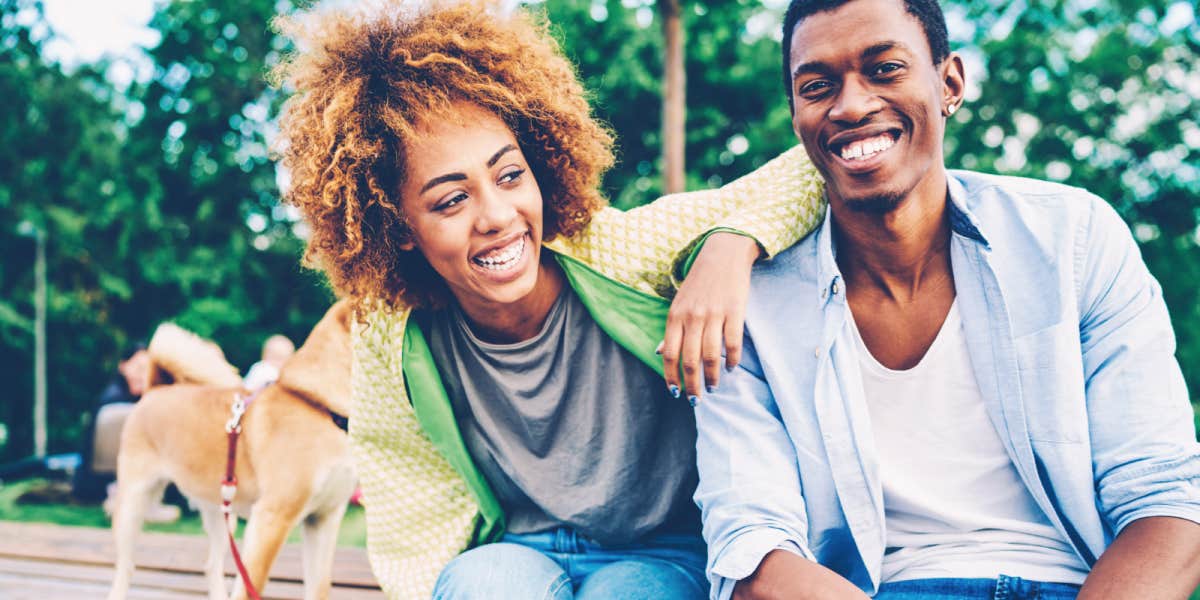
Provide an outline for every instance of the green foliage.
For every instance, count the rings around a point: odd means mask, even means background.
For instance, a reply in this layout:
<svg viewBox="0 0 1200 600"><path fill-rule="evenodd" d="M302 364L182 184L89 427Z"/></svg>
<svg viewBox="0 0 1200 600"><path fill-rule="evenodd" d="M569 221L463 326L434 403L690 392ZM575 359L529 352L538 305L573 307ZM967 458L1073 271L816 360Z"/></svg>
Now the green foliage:
<svg viewBox="0 0 1200 600"><path fill-rule="evenodd" d="M41 47L48 37L36 1L5 0L0 35L0 90L11 108L0 115L0 215L9 226L0 229L0 251L6 256L0 271L0 359L9 371L10 398L32 398L32 240L19 236L12 225L26 220L46 233L50 298L48 316L50 450L76 450L85 414L115 367L119 348L134 339L145 339L160 321L173 320L221 343L231 361L244 368L258 358L259 344L269 335L280 331L300 343L332 299L319 277L299 267L302 242L292 233L293 221L279 205L275 168L268 158L266 135L278 99L269 91L263 74L283 46L267 28L277 6L272 2L173 2L162 7L150 25L161 34L161 43L147 53L154 69L150 80L119 90L105 78L106 63L68 71L42 57ZM0 421L9 424L9 441L0 451L0 460L27 454L31 448L30 401L0 403Z"/></svg>
<svg viewBox="0 0 1200 600"><path fill-rule="evenodd" d="M0 412L9 436L0 447L0 461L29 453L31 438L33 239L18 232L20 222L46 232L49 257L50 449L75 450L85 413L115 366L117 349L168 318L220 342L234 364L248 366L266 335L279 331L300 342L332 298L319 277L299 267L301 247L290 212L279 205L277 174L266 152L279 94L266 85L263 74L287 48L267 28L274 13L292 9L289 0L213 0L164 2L152 23L162 42L147 52L152 74L124 88L109 82L107 62L65 70L41 52L50 37L36 0L0 0L0 162L0 361L8 388ZM1059 180L1091 190L1112 202L1134 227L1150 267L1160 279L1178 332L1178 354L1194 398L1200 396L1200 255L1197 249L1200 187L1200 29L1187 2L1160 0L1097 0L1093 2L961 0L946 3L954 43L967 54L973 94L947 130L948 165ZM783 1L685 0L689 188L718 185L752 169L795 142L779 72L778 24ZM546 13L565 51L576 63L598 113L618 134L619 162L603 184L614 204L627 208L653 199L661 188L659 171L661 35L653 0L548 0L531 6Z"/></svg>
<svg viewBox="0 0 1200 600"><path fill-rule="evenodd" d="M778 25L752 35L744 25L749 21L776 23L782 16L763 9L757 0L684 1L684 15L688 104L686 161L690 188L717 186L745 173L796 143L791 132L788 108L779 83L778 43L772 36ZM614 205L625 208L648 202L662 193L660 145L661 115L662 37L653 1L604 0L554 0L543 6L567 55L577 64L598 115L618 133L619 163L606 179L605 187Z"/></svg>

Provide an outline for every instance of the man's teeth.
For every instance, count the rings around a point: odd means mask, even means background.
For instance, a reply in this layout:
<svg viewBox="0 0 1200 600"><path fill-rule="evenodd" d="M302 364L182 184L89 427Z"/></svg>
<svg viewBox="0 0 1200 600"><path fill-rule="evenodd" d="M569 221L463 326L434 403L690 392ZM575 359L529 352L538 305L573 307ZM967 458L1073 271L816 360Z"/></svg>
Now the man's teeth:
<svg viewBox="0 0 1200 600"><path fill-rule="evenodd" d="M474 261L485 268L493 270L503 270L512 267L515 263L522 256L525 245L525 239L523 235L518 241L498 251L485 256L476 257Z"/></svg>
<svg viewBox="0 0 1200 600"><path fill-rule="evenodd" d="M890 135L885 134L872 138L853 142L843 147L841 151L841 157L846 160L863 159L873 156L892 147L895 142Z"/></svg>

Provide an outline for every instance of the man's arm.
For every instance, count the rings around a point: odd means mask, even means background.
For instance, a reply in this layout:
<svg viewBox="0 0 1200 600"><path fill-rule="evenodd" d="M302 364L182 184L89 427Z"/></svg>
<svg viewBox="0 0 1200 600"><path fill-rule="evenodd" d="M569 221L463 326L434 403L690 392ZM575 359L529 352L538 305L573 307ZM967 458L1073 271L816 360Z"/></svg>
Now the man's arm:
<svg viewBox="0 0 1200 600"><path fill-rule="evenodd" d="M726 600L734 596L748 598L795 597L823 597L789 595L798 586L815 591L838 590L824 597L831 599L853 598L857 589L845 579L817 564L808 547L807 526L808 520L797 461L797 454L761 370L753 340L745 337L741 364L726 376L721 388L701 401L696 410L698 432L697 453L700 480L695 499L702 510L704 535L709 548L708 570L714 599Z"/></svg>
<svg viewBox="0 0 1200 600"><path fill-rule="evenodd" d="M764 557L757 570L749 577L738 582L732 596L733 600L838 600L842 599L855 600L868 598L864 592L830 569L787 550L777 549Z"/></svg>
<svg viewBox="0 0 1200 600"><path fill-rule="evenodd" d="M1101 512L1118 536L1104 553L1085 582L1083 598L1186 598L1200 577L1200 454L1185 385L1175 356L1174 336L1160 287L1146 268L1127 226L1105 202L1094 198L1092 219L1079 246L1082 250L1075 267L1080 283L1080 332L1086 381L1087 405L1097 492Z"/></svg>
<svg viewBox="0 0 1200 600"><path fill-rule="evenodd" d="M1147 517L1133 522L1126 526L1097 562L1078 596L1078 600L1139 600L1157 598L1187 598L1200 584L1200 524L1171 517Z"/></svg>

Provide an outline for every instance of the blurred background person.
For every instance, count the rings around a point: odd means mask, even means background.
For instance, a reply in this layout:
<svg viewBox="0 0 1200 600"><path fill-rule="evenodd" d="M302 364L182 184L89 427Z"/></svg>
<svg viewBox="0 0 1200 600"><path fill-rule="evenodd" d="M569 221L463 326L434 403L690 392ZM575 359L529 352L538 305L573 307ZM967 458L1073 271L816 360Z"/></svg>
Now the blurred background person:
<svg viewBox="0 0 1200 600"><path fill-rule="evenodd" d="M284 335L276 334L266 339L262 346L261 359L250 367L244 379L244 388L253 391L258 391L277 380L282 366L295 353L295 347L292 341Z"/></svg>

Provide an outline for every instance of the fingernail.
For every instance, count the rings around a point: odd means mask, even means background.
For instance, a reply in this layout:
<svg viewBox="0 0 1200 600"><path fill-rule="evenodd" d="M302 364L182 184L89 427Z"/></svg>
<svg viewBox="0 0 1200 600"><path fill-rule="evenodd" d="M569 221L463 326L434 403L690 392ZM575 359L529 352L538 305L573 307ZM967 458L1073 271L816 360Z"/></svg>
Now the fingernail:
<svg viewBox="0 0 1200 600"><path fill-rule="evenodd" d="M668 387L670 393L675 399L679 399L681 397L680 388L673 384Z"/></svg>
<svg viewBox="0 0 1200 600"><path fill-rule="evenodd" d="M655 350L655 354L660 355L662 354L663 347L665 343L665 341L661 341Z"/></svg>
<svg viewBox="0 0 1200 600"><path fill-rule="evenodd" d="M698 400L697 396L691 395L688 396L688 401L691 407L695 407L697 404Z"/></svg>
<svg viewBox="0 0 1200 600"><path fill-rule="evenodd" d="M725 372L729 373L734 371L736 367L736 365L725 365L724 368Z"/></svg>
<svg viewBox="0 0 1200 600"><path fill-rule="evenodd" d="M709 394L714 393L718 390L716 385L711 385L711 384L706 386L706 390Z"/></svg>

